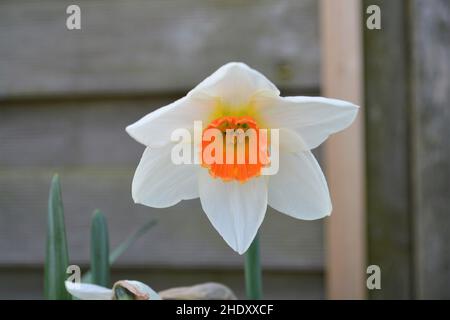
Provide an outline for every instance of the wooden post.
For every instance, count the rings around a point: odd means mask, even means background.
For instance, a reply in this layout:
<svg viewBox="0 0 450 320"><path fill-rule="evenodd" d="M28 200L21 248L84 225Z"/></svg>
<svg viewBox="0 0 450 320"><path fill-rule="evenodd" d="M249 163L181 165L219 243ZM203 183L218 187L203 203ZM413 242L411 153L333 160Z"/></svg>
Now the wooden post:
<svg viewBox="0 0 450 320"><path fill-rule="evenodd" d="M380 265L382 273L382 290L370 291L370 298L397 299L423 298L428 299L445 299L450 297L450 232L449 198L450 182L450 145L447 140L450 135L450 114L449 110L450 92L450 48L448 37L450 30L450 3L446 0L413 0L409 1L365 0L364 5L377 4L382 10L382 31L364 31L365 67L365 92L367 140L368 218L368 263Z"/></svg>
<svg viewBox="0 0 450 320"><path fill-rule="evenodd" d="M326 273L327 297L331 299L365 299L365 268L365 209L363 129L363 109L361 108L357 119L353 125L343 132L331 137L325 145L325 159L327 176L333 203L333 212L326 222ZM344 99L362 105L362 48L361 33L364 25L361 19L361 8L359 0L336 1L332 0L321 0L320 5L322 66L322 95L332 98Z"/></svg>
<svg viewBox="0 0 450 320"><path fill-rule="evenodd" d="M415 0L410 2L410 23L412 34L411 45L411 126L412 134L411 153L413 161L411 165L414 221L413 231L415 252L414 256L415 270L416 298L431 299L450 299L450 173L450 105L450 45L448 37L450 33L450 2L446 0Z"/></svg>
<svg viewBox="0 0 450 320"><path fill-rule="evenodd" d="M407 20L407 3L403 0L391 1L387 0L364 0L364 6L375 5L380 6L382 17L382 30L372 30L364 29L364 56L366 127L367 183L368 264L378 265L381 269L382 289L369 291L370 299L409 299L413 297L413 263L412 258L413 254L411 228L412 224L412 210L410 202L410 137L408 120L409 116L409 77L410 69L408 41L409 31Z"/></svg>

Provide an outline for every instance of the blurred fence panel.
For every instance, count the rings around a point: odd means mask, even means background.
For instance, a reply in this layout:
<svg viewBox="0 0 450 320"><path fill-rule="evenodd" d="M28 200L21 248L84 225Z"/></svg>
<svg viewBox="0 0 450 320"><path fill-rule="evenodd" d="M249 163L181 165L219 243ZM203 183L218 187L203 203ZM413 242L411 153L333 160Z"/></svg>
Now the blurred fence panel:
<svg viewBox="0 0 450 320"><path fill-rule="evenodd" d="M274 1L269 0L249 1L158 0L154 1L139 0L125 1L82 0L76 3L81 7L81 31L70 31L66 29L66 7L73 2L64 0L14 1L1 1L0 42L7 44L0 47L0 59L9 62L2 65L0 76L0 96L22 94L108 92L157 92L169 90L184 90L201 80L226 61L235 60L251 63L278 84L296 89L300 87L315 88L319 82L318 67L317 10L315 1L309 0L298 1L294 0Z"/></svg>
<svg viewBox="0 0 450 320"><path fill-rule="evenodd" d="M450 3L444 0L379 1L365 1L365 5L378 4L382 13L382 30L365 30L365 50L367 138L369 263L380 265L382 272L382 290L371 290L371 298L450 298L450 211L449 207L450 193L450 145L448 141L450 134L450 114L449 110L450 92Z"/></svg>
<svg viewBox="0 0 450 320"><path fill-rule="evenodd" d="M161 224L148 234L146 244L137 247L120 263L159 266L182 266L241 267L242 257L233 253L211 226L206 216L202 211L198 200L186 201L168 209L154 209L134 204L131 195L131 180L144 147L131 139L124 129L136 116L152 109L152 103L165 103L161 101L115 101L106 99L98 102L66 101L58 107L47 103L21 106L18 102L11 106L4 105L0 111L0 133L8 142L2 145L0 177L0 207L2 213L0 227L0 248L2 263L43 263L45 236L45 216L49 183L53 172L58 171L61 175L66 217L73 246L82 250L73 250L71 257L73 261L85 263L88 257L89 219L93 210L98 206L110 219L111 235L115 244L139 225L151 217L157 217ZM269 254L264 257L265 265L270 268L314 270L321 269L323 264L322 249L322 225L320 221L306 222L296 220L269 210L262 235L265 242L264 248ZM11 158L20 160L16 165ZM10 250L12 243L17 250Z"/></svg>
<svg viewBox="0 0 450 320"><path fill-rule="evenodd" d="M372 298L394 298L409 299L412 294L412 241L410 231L412 220L409 189L409 102L408 98L409 62L406 60L408 49L401 39L407 39L406 8L405 1L365 1L365 6L375 4L381 6L383 32L365 29L364 35L365 53L365 97L367 156L367 178L368 238L369 263L381 266L383 279L382 290L374 290L370 292Z"/></svg>
<svg viewBox="0 0 450 320"><path fill-rule="evenodd" d="M152 216L160 222L118 262L115 276L146 280L157 289L212 280L228 283L242 296L242 258L230 250L209 223L197 200L183 202L172 208L157 210L133 204L131 197L131 179L144 147L129 138L124 130L125 126L151 111L181 96L198 82L225 62L241 60L262 71L287 93L317 94L319 90L319 55L316 2L312 0L294 1L205 1L195 0L142 1L138 0L118 1L78 0L82 13L82 31L68 31L65 26L67 1L54 0L30 1L0 1L0 43L0 69L0 279L7 279L10 284L0 289L0 297L41 297L44 255L46 207L50 177L55 170L61 175L68 230L71 262L85 265L89 256L88 247L90 215L95 208L103 209L108 218L113 246ZM310 222L298 221L270 210L262 227L262 260L267 272L266 292L268 298L323 298L323 230L321 221Z"/></svg>
<svg viewBox="0 0 450 320"><path fill-rule="evenodd" d="M412 169L412 175L415 213L414 222L416 277L416 293L418 297L430 299L450 299L450 142L450 20L450 2L445 0L413 0L412 5L412 72L411 76L412 86L411 115L414 143L411 150L413 158Z"/></svg>

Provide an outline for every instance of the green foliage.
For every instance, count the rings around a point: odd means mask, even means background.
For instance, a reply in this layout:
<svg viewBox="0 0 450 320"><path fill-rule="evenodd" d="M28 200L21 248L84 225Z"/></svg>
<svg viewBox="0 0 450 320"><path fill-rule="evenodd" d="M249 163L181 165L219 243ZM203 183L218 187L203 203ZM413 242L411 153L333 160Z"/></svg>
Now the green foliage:
<svg viewBox="0 0 450 320"><path fill-rule="evenodd" d="M153 218L140 227L132 234L125 239L120 245L113 249L109 256L109 262L111 266L127 249L156 224L156 222ZM91 271L87 271L82 278L82 283L92 283L92 275Z"/></svg>
<svg viewBox="0 0 450 320"><path fill-rule="evenodd" d="M109 258L110 260L110 264L114 263L129 247L157 223L154 219L150 220L146 223L136 230L136 232L132 234L126 239L117 247L112 251Z"/></svg>
<svg viewBox="0 0 450 320"><path fill-rule="evenodd" d="M102 213L98 210L96 210L92 218L91 231L90 255L91 261L92 283L106 287L110 287L110 274L109 251L109 239L106 219Z"/></svg>
<svg viewBox="0 0 450 320"><path fill-rule="evenodd" d="M69 258L65 227L63 206L59 176L55 174L52 180L49 194L48 211L46 250L45 277L44 282L44 294L47 299L54 300L70 300L71 296L65 288L65 282L67 278L67 268L69 264ZM97 209L93 215L91 225L91 270L86 273L82 278L82 282L92 283L106 287L110 287L110 266L137 240L156 224L156 220L150 220L139 228L110 253L109 250L109 241L107 223L105 216ZM119 292L121 299L126 299L127 295L123 292Z"/></svg>
<svg viewBox="0 0 450 320"><path fill-rule="evenodd" d="M64 214L59 176L54 174L51 184L48 205L47 231L46 248L46 258L44 284L44 294L47 299L54 300L62 300L71 299L70 295L65 288L66 272L69 260L66 235L64 218Z"/></svg>

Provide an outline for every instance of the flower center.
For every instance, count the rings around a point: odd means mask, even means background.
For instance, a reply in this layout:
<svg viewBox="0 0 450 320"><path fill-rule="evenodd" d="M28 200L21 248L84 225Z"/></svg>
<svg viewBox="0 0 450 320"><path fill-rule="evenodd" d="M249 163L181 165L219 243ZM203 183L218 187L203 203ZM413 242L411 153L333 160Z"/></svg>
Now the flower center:
<svg viewBox="0 0 450 320"><path fill-rule="evenodd" d="M255 120L249 116L223 116L214 120L203 130L202 139L202 166L208 169L211 176L215 178L220 178L225 181L230 181L235 180L241 182L245 182L251 178L259 176L263 167L268 164L267 143L267 132L259 128Z"/></svg>

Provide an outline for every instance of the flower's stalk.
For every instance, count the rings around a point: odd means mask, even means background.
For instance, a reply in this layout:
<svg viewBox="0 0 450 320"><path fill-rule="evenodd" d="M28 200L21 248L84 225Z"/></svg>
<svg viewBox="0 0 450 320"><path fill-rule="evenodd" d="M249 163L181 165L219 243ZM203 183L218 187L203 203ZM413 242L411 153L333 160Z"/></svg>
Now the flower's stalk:
<svg viewBox="0 0 450 320"><path fill-rule="evenodd" d="M245 258L245 271L246 293L248 299L257 300L262 299L262 277L260 260L259 241L259 237L257 234L252 243L246 253Z"/></svg>

